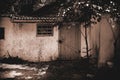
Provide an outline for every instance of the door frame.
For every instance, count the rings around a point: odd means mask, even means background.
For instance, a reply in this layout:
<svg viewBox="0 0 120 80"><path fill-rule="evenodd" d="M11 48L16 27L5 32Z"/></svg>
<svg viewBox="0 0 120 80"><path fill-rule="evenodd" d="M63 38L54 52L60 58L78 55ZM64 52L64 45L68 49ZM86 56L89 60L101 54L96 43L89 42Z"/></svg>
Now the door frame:
<svg viewBox="0 0 120 80"><path fill-rule="evenodd" d="M75 59L80 59L81 58L81 52L80 49L81 49L81 34L80 34L80 30L81 29L79 23L76 22L64 23L61 26L59 26L59 37L58 37L58 53L59 53L59 56L58 56L60 60L64 60L62 59L62 54L61 53L62 51L61 51L61 45L63 41L61 40L61 34L62 34L62 32L61 29L63 29L63 27L67 26L67 25L72 25L71 27L76 27L76 29L75 30L77 31L77 33L75 33L75 34L77 37L76 37L77 38L76 40L77 40L77 43L76 44L77 44L78 53L79 53L78 58ZM79 27L78 26L79 26ZM78 27L78 28L77 28Z"/></svg>

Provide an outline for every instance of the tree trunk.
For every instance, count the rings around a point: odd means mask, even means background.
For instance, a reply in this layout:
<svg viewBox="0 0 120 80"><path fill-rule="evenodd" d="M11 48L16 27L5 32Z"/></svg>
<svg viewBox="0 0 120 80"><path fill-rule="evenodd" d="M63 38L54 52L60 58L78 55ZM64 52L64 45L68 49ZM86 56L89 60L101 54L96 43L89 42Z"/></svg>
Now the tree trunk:
<svg viewBox="0 0 120 80"><path fill-rule="evenodd" d="M88 40L87 29L86 22L85 25L85 37L86 49L87 59L89 63L89 55L88 44Z"/></svg>

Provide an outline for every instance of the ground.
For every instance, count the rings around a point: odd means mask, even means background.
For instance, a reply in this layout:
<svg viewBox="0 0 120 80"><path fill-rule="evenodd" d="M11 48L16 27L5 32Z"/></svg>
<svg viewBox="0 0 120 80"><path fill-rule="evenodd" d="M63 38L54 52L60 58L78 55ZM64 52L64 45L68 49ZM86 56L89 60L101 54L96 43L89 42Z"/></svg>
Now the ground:
<svg viewBox="0 0 120 80"><path fill-rule="evenodd" d="M26 64L8 64L2 63L1 65L0 63L1 72L0 70L0 75L1 79L0 80L2 79L5 80L3 79L17 80L40 80L43 76L44 78L44 74L45 75L47 70L49 66L50 65L46 65L48 64L38 67L37 68L37 64L28 64L30 65Z"/></svg>
<svg viewBox="0 0 120 80"><path fill-rule="evenodd" d="M90 71L88 72L87 64L83 66L84 62L79 61L75 60L76 61L55 61L49 62L33 63L29 63L17 64L11 63L13 64L9 63L0 63L0 80L86 80L87 77L92 79L93 77L94 79L94 73L90 72Z"/></svg>
<svg viewBox="0 0 120 80"><path fill-rule="evenodd" d="M98 70L97 71L96 65L88 65L86 61L84 60L75 60L73 61L56 61L48 62L32 63L27 62L25 63L20 64L16 63L18 64L10 63L0 63L0 80L109 80L107 79L112 80L118 80L110 76L114 76L112 75L114 74L112 70L107 68L108 69L104 69L102 68ZM96 77L97 75L97 79Z"/></svg>

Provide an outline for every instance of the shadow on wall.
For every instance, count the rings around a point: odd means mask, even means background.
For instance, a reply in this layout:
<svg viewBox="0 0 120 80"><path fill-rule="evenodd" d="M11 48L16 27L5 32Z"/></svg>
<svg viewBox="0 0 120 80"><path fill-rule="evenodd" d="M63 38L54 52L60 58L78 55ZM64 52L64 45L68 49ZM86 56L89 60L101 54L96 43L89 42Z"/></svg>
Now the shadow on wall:
<svg viewBox="0 0 120 80"><path fill-rule="evenodd" d="M118 69L120 70L120 37L119 37L116 43L115 51L113 52L115 52L114 56L113 60L114 58L113 63L114 61L114 66ZM120 36L120 33L119 34Z"/></svg>
<svg viewBox="0 0 120 80"><path fill-rule="evenodd" d="M29 62L21 59L17 56L18 57L12 57L10 56L5 58L0 58L0 63L4 63L15 64L23 64Z"/></svg>

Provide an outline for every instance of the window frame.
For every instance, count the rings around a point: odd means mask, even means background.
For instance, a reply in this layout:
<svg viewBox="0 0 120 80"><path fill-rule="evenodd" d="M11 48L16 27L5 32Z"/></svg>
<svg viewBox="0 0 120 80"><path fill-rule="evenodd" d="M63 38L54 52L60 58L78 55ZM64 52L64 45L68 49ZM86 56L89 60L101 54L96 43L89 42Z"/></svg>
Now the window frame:
<svg viewBox="0 0 120 80"><path fill-rule="evenodd" d="M46 24L48 25L43 24L45 25L39 24L37 24L36 27L36 33L37 37L52 37L54 34L54 27L55 26L51 25ZM39 29L46 29L42 32L37 32L41 30L37 30ZM51 30L47 32L43 32L46 31L49 30ZM49 28L51 29L48 29ZM48 32L49 32L49 33L48 34Z"/></svg>

